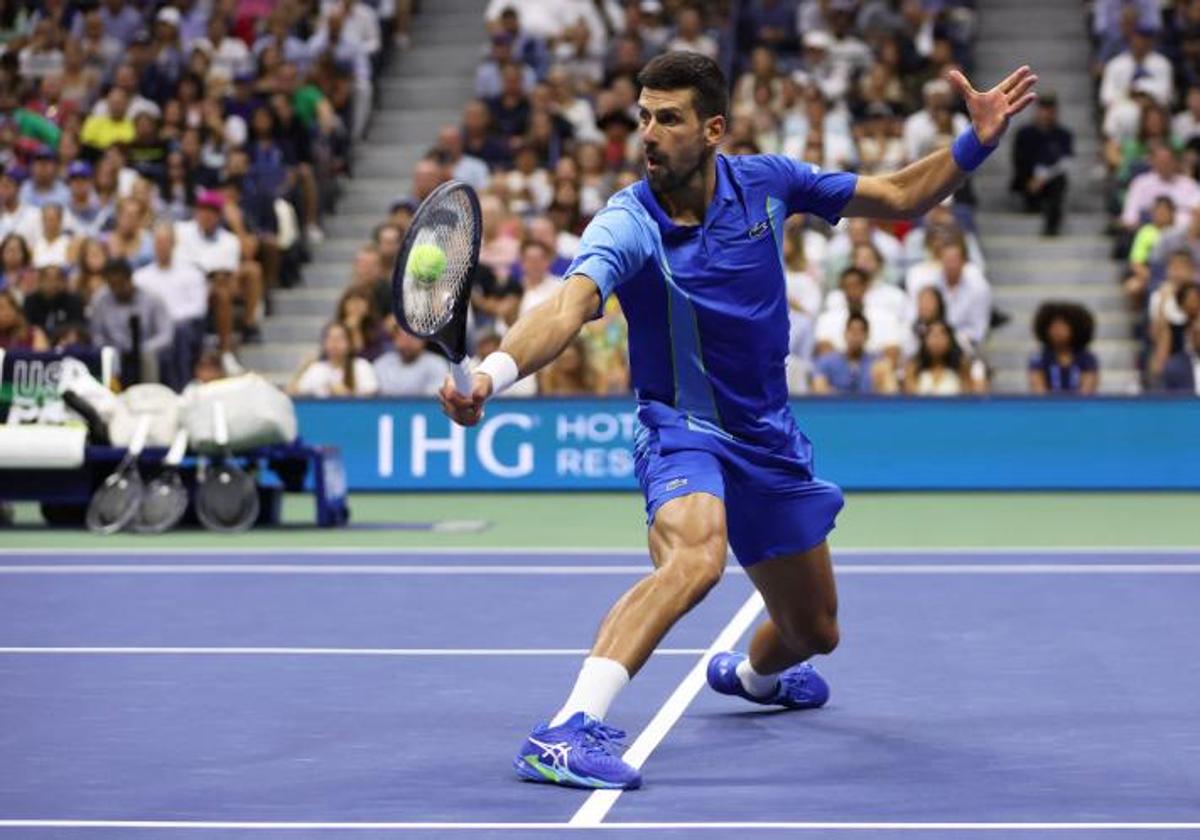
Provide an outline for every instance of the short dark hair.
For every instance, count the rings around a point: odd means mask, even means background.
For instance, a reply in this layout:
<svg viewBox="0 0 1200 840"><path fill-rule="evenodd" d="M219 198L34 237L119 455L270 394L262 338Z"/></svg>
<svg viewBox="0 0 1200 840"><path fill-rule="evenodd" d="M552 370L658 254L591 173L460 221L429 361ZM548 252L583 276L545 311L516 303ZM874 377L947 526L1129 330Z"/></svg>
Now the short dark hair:
<svg viewBox="0 0 1200 840"><path fill-rule="evenodd" d="M865 331L869 333L870 327L868 320L862 312L856 311L851 311L847 317L846 326L848 330L850 324L857 321L861 323Z"/></svg>
<svg viewBox="0 0 1200 840"><path fill-rule="evenodd" d="M641 87L656 90L673 90L688 89L692 91L693 107L702 121L715 116L728 116L729 104L728 83L719 65L709 57L691 51L671 51L657 56L647 63L637 75L637 82Z"/></svg>
<svg viewBox="0 0 1200 840"><path fill-rule="evenodd" d="M854 266L849 266L843 270L839 276L839 284L849 276L853 275L858 277L859 280L865 284L870 280L864 271Z"/></svg>
<svg viewBox="0 0 1200 840"><path fill-rule="evenodd" d="M104 267L103 272L105 276L117 275L125 277L132 277L132 266L126 259L119 257L112 257L107 260Z"/></svg>

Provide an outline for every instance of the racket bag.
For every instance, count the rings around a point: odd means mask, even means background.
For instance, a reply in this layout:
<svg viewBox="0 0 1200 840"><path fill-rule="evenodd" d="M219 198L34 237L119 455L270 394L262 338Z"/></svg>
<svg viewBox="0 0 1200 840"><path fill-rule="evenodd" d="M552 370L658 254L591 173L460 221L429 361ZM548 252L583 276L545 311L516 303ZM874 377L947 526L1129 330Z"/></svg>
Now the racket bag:
<svg viewBox="0 0 1200 840"><path fill-rule="evenodd" d="M191 387L183 399L182 422L188 433L191 448L198 453L211 454L218 452L213 427L213 402L218 401L223 405L227 422L230 449L237 451L270 444L291 443L297 438L297 421L293 403L287 395L258 374L248 373Z"/></svg>
<svg viewBox="0 0 1200 840"><path fill-rule="evenodd" d="M148 447L168 447L173 441L179 429L180 396L167 386L151 383L133 385L118 396L119 407L109 422L109 434L114 446L124 447L129 444L141 416L148 416L151 420L146 442Z"/></svg>

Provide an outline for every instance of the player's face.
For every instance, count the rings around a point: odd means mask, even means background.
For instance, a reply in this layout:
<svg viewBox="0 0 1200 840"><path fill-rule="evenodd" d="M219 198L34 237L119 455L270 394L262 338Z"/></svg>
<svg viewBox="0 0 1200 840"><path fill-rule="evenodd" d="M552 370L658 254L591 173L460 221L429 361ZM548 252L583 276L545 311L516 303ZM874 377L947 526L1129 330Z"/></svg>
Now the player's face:
<svg viewBox="0 0 1200 840"><path fill-rule="evenodd" d="M648 89L643 90L638 102L640 130L644 153L647 179L656 193L669 193L691 183L712 155L724 134L725 118L717 115L702 121L694 108L691 89L664 91Z"/></svg>

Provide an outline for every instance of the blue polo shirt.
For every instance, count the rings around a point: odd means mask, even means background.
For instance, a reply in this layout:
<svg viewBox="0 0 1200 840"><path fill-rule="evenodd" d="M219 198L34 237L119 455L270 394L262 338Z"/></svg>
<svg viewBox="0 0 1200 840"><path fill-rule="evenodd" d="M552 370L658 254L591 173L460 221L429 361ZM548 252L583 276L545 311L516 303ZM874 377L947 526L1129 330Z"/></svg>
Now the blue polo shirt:
<svg viewBox="0 0 1200 840"><path fill-rule="evenodd" d="M644 179L615 194L585 229L578 253L564 276L581 273L595 282L603 299L616 293L628 322L631 377L638 403L638 419L647 427L730 439L777 451L786 448L808 461L808 443L796 428L788 407L785 362L788 352L789 322L782 252L784 218L793 213L812 212L834 224L855 190L857 175L823 172L809 164L774 155L728 157L717 155L715 194L701 225L679 226L669 219Z"/></svg>

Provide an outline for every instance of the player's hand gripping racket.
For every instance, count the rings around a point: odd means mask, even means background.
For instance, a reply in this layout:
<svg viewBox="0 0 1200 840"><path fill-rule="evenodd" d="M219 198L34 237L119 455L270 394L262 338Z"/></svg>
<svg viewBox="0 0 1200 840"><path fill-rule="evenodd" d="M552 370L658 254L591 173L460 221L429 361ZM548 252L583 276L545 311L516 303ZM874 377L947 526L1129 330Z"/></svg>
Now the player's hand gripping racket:
<svg viewBox="0 0 1200 840"><path fill-rule="evenodd" d="M413 218L393 270L393 311L399 326L414 336L437 343L450 359L454 383L460 393L471 394L471 377L466 365L466 332L472 277L478 262L481 238L481 210L475 191L463 182L452 180L436 188L421 204Z"/></svg>

